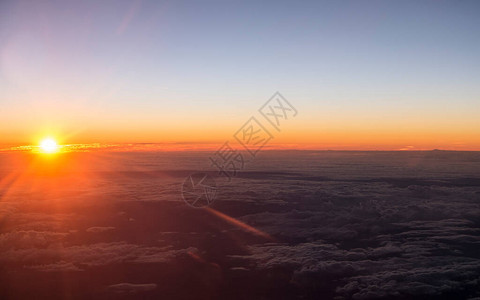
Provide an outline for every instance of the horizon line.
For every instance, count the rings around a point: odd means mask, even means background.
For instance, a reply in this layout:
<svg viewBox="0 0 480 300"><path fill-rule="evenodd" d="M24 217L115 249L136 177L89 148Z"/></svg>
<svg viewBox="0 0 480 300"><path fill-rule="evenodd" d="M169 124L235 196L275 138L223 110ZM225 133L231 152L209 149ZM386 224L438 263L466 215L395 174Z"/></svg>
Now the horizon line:
<svg viewBox="0 0 480 300"><path fill-rule="evenodd" d="M209 152L218 150L224 143L177 142L165 142L161 143L149 142L140 142L138 143L72 143L59 145L62 153L103 151L110 152ZM413 146L404 146L400 148L391 146L365 147L346 146L330 147L324 147L314 144L299 144L285 143L283 144L272 144L264 147L259 151L323 151L366 152L418 152L439 151L462 152L479 152L480 148L446 148L442 147L436 148L416 148ZM0 153L15 152L38 152L39 146L28 144L24 145L0 144ZM237 143L233 143L232 148L238 151L248 151Z"/></svg>

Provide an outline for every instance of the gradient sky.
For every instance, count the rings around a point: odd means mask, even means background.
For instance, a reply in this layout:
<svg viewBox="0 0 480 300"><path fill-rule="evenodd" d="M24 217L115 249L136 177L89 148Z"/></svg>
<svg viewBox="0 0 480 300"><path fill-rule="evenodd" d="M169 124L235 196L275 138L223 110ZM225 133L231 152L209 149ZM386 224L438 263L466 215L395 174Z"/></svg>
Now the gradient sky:
<svg viewBox="0 0 480 300"><path fill-rule="evenodd" d="M324 149L480 149L480 1L289 1L43 1L17 1L1 0L0 8L0 144L33 144L42 136L53 135L63 142L76 143L105 142L221 142L227 140L275 91L279 91L299 110L298 117L288 122L275 137L274 142Z"/></svg>

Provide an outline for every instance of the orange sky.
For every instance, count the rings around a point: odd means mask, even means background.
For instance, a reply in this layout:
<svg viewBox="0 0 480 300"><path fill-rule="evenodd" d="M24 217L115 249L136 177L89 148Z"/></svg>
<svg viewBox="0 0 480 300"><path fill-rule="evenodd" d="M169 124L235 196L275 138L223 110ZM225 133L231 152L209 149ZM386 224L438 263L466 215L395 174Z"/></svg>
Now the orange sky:
<svg viewBox="0 0 480 300"><path fill-rule="evenodd" d="M398 12L405 8L399 2L379 7L352 3L337 7L335 3L299 12L295 6L272 12L269 8L260 14L251 14L259 7L230 7L233 3L223 4L212 10L198 4L185 5L173 2L164 5L135 3L120 1L115 11L105 4L59 2L54 5L7 3L0 5L0 78L0 145L35 145L46 136L55 137L59 143L161 143L220 144L228 140L252 115L264 121L257 111L278 89L298 111L298 115L282 125L281 132L265 124L275 137L268 145L294 148L395 150L400 149L431 149L480 150L479 63L480 44L477 32L480 20L468 7L435 6L436 15L431 13L433 7L421 6L418 11ZM223 13L211 13L217 9Z"/></svg>

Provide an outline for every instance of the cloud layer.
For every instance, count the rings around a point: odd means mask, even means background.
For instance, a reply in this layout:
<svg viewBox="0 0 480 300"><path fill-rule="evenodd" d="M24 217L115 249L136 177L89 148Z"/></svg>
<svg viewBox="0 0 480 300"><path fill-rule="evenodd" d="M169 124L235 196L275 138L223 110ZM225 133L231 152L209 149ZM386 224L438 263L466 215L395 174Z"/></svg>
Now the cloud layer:
<svg viewBox="0 0 480 300"><path fill-rule="evenodd" d="M75 184L68 184L70 179L50 175L42 177L42 184L21 181L3 193L0 209L0 297L27 298L37 294L51 299L78 298L184 299L194 295L201 299L319 299L388 299L437 298L466 299L480 297L480 154L443 153L285 152L270 152L252 163L231 182L217 178L218 198L210 210L191 209L181 201L180 185L189 172L201 170L204 154L194 154L194 164L184 156L118 154L118 172L91 169L88 177L74 174Z"/></svg>

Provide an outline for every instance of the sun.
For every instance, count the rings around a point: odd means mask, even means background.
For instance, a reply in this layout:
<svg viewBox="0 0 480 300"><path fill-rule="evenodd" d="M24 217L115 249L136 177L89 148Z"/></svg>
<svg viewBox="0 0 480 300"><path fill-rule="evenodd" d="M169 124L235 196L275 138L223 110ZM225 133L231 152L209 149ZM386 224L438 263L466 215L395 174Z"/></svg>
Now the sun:
<svg viewBox="0 0 480 300"><path fill-rule="evenodd" d="M59 147L57 143L54 139L50 138L45 138L47 139L42 140L40 144L40 146L41 150L45 153L53 153L57 152Z"/></svg>

